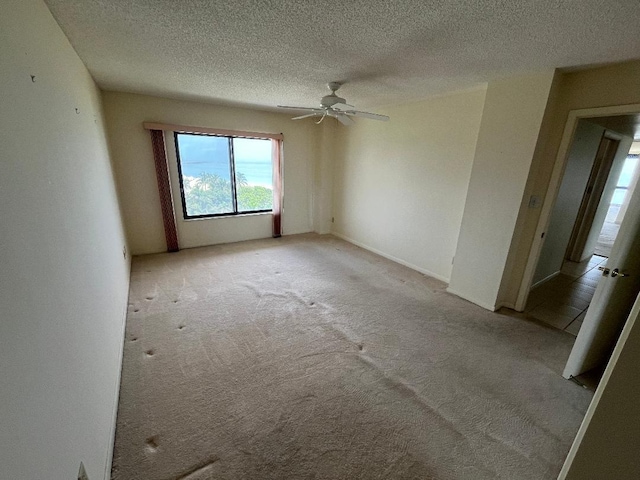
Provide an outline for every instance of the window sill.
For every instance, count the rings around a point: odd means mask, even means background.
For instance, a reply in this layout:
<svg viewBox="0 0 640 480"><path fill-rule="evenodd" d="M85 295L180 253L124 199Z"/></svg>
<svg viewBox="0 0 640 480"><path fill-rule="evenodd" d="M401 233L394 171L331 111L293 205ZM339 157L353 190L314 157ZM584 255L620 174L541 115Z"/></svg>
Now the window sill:
<svg viewBox="0 0 640 480"><path fill-rule="evenodd" d="M191 218L182 218L182 221L186 222L199 221L203 221L223 219L237 218L257 216L273 215L273 211L267 211L265 212L256 212L233 214L225 214L213 216L207 216Z"/></svg>

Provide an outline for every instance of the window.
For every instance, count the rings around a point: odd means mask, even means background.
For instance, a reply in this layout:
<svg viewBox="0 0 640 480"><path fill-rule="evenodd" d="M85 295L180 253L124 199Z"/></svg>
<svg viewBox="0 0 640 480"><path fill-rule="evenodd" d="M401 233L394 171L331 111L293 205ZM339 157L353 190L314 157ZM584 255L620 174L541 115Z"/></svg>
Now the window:
<svg viewBox="0 0 640 480"><path fill-rule="evenodd" d="M273 177L272 142L268 139L245 138L204 134L174 133L175 137L184 219L273 211Z"/></svg>
<svg viewBox="0 0 640 480"><path fill-rule="evenodd" d="M619 206L623 204L632 180L633 175L638 163L638 155L629 154L626 159L619 177L612 200L610 204Z"/></svg>

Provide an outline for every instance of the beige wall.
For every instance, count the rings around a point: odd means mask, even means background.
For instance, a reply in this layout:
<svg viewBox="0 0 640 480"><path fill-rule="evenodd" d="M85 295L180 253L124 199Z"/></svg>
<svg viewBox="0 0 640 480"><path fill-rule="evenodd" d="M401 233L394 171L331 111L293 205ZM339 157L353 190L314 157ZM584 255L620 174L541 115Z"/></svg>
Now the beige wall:
<svg viewBox="0 0 640 480"><path fill-rule="evenodd" d="M380 111L392 117L390 122L358 120L356 125L349 127L338 127L338 139L334 172L333 233L429 275L448 282L451 270L451 263L458 235L485 95L484 88L433 98Z"/></svg>
<svg viewBox="0 0 640 480"><path fill-rule="evenodd" d="M332 224L331 220L332 216L334 185L334 180L333 176L335 165L336 147L339 125L337 121L333 119L325 119L322 124L315 127L320 129L316 138L318 155L315 170L313 213L314 232L325 234L331 232Z"/></svg>
<svg viewBox="0 0 640 480"><path fill-rule="evenodd" d="M532 195L551 198L555 193L547 190L560 145L568 115L571 110L640 103L640 61L636 61L588 70L563 74L559 76L558 91L549 106L542 129L543 133L540 138L541 146L536 152L527 183L525 197ZM541 210L527 208L523 200L518 217L519 229L510 247L511 265L505 272L498 301L508 304L515 304L528 260Z"/></svg>
<svg viewBox="0 0 640 480"><path fill-rule="evenodd" d="M41 0L9 0L4 2L0 19L0 133L2 168L0 179L0 339L0 479L76 479L81 460L92 480L109 477L128 288L129 264L123 257L125 242L103 124L99 92L89 74Z"/></svg>
<svg viewBox="0 0 640 480"><path fill-rule="evenodd" d="M313 187L319 130L312 121L291 122L291 115L240 108L115 92L103 92L105 112L127 234L134 255L166 251L166 247L149 133L141 124L146 121L236 130L284 134L284 174L283 234L307 233L312 230ZM270 216L258 215L239 218L220 218L182 222L180 215L175 219L184 223L180 231L184 238L180 238L181 244L187 247L244 240L271 236ZM169 134L168 149L174 148Z"/></svg>
<svg viewBox="0 0 640 480"><path fill-rule="evenodd" d="M554 77L554 71L544 72L497 80L489 83L471 175L449 288L451 292L486 308L493 310L498 303L498 294L502 277L507 263L507 256L514 233L519 209L522 202L525 186Z"/></svg>

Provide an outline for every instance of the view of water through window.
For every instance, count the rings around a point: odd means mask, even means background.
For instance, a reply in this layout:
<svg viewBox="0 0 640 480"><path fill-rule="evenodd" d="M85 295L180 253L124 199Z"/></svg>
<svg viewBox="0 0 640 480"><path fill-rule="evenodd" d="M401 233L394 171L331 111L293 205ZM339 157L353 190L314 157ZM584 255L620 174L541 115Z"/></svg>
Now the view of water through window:
<svg viewBox="0 0 640 480"><path fill-rule="evenodd" d="M272 149L270 140L238 138L231 139L232 149L230 147L229 137L183 134L176 135L184 196L186 216L196 216L241 213L271 210L273 201L272 166ZM233 186L235 181L235 188L237 209L234 208ZM232 165L235 165L235 175L232 175Z"/></svg>

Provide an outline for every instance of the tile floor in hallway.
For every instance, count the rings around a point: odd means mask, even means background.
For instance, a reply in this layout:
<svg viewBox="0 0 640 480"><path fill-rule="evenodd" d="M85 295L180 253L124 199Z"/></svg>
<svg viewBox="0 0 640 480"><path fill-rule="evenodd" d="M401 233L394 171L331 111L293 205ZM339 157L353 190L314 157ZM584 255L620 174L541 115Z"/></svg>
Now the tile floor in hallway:
<svg viewBox="0 0 640 480"><path fill-rule="evenodd" d="M564 263L560 274L536 288L530 293L525 312L532 317L556 328L564 330L577 336L602 273L597 267L606 265L607 257L593 255L590 259L577 263L568 261Z"/></svg>

